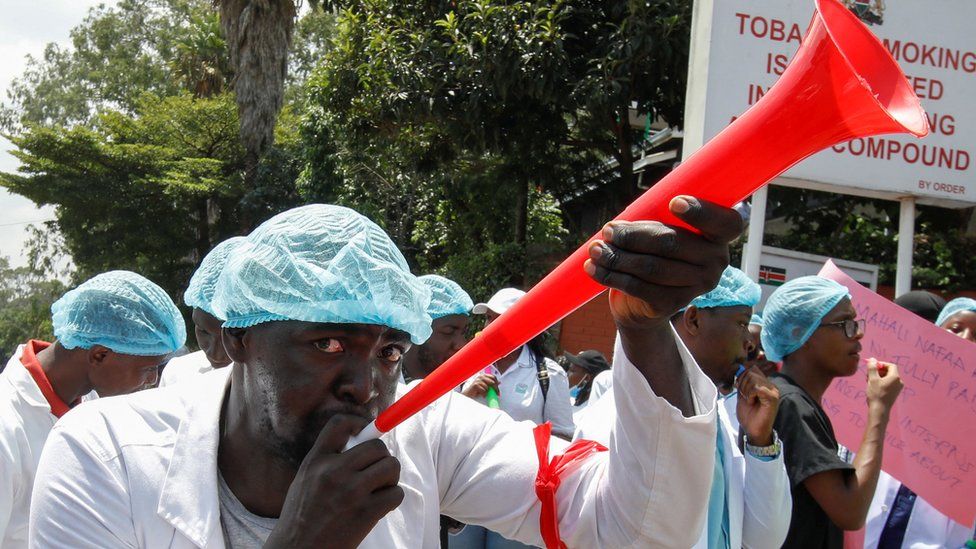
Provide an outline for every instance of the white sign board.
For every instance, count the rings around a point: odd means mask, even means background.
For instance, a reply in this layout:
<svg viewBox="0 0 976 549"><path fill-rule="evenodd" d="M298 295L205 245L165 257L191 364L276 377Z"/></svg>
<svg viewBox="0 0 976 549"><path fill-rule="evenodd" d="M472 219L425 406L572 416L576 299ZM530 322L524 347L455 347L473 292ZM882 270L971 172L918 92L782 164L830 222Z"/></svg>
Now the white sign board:
<svg viewBox="0 0 976 549"><path fill-rule="evenodd" d="M958 208L976 203L976 11L975 0L844 0L883 42L906 73L928 114L933 133L921 141L911 136L883 136L854 140L822 152L793 167L776 183L891 199L912 195L920 198L918 202ZM760 99L782 73L800 45L815 9L814 0L695 0L685 134L685 158ZM783 140L799 137L784 135Z"/></svg>
<svg viewBox="0 0 976 549"><path fill-rule="evenodd" d="M875 265L850 261L834 259L822 256L768 246L763 246L761 257L758 281L762 291L762 297L760 304L755 307L757 311L762 310L766 301L775 289L786 282L800 277L818 274L828 259L832 259L835 265L860 284L874 291L877 290L879 268Z"/></svg>

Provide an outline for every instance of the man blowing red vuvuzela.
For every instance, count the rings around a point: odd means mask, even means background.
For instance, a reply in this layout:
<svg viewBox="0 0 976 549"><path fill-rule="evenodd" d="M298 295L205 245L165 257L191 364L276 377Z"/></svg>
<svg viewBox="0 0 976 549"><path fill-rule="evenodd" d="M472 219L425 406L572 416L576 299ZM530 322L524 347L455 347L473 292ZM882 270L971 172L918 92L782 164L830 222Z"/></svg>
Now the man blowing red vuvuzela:
<svg viewBox="0 0 976 549"><path fill-rule="evenodd" d="M737 212L680 196L671 202L671 211L702 234L651 222L613 222L591 249L585 269L595 280L612 288L611 306L619 332L614 364L617 410L608 452L589 453L561 477L552 516L543 517L534 486L539 467L532 426L450 393L386 434L342 452L348 440L405 390L397 382L402 354L430 336L429 291L409 272L404 258L379 227L350 209L315 204L282 213L257 228L229 259L215 291L214 310L226 320L221 334L233 366L202 375L198 381L90 404L56 425L42 456L32 506L31 537L34 547L411 547L438 547L439 513L487 527L522 543L542 545L541 521L555 520L567 547L689 547L701 530L708 493L716 435L715 389L686 352L680 352L667 320L675 311L715 285L728 261L728 242L739 233L741 222ZM550 451L558 455L566 444L554 439Z"/></svg>

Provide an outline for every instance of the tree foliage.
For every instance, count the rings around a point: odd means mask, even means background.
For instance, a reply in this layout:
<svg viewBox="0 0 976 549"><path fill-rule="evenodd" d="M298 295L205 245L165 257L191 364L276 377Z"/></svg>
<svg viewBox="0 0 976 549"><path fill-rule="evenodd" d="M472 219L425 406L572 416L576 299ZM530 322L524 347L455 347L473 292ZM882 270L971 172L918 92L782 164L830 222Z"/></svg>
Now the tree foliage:
<svg viewBox="0 0 976 549"><path fill-rule="evenodd" d="M679 124L686 67L690 1L614 2L562 1L483 1L399 2L339 1L325 3L338 11L335 38L318 71L309 79L309 102L304 132L310 155L301 185L319 196L368 204L425 269L442 270L483 291L502 284L527 284L551 267L551 252L566 247L567 239L551 196L585 186L587 170L612 158L620 165L612 182L621 197L632 197L636 189L630 167L639 133L630 128L632 108Z"/></svg>
<svg viewBox="0 0 976 549"><path fill-rule="evenodd" d="M770 217L783 217L791 227L783 234L765 236L765 241L770 245L833 257L879 265L880 284L894 285L896 271L899 206L897 202L774 186L770 193ZM952 292L971 288L976 272L976 239L966 234L965 227L970 211L919 206L917 210L913 278L913 287Z"/></svg>
<svg viewBox="0 0 976 549"><path fill-rule="evenodd" d="M644 144L632 118L641 113L680 127L684 100L691 1L494 0L377 2L370 0L320 0L298 21L291 20L296 1L217 1L234 33L228 44L211 0L122 0L113 7L96 7L71 34L71 47L49 46L11 87L0 119L24 167L17 174L0 174L0 184L41 204L55 204L57 222L35 234L35 242L61 243L73 260L75 281L109 269L127 268L145 274L178 298L198 260L219 240L245 232L267 217L293 205L314 201L347 204L383 224L418 272L438 272L456 279L476 296L486 296L502 285L529 285L540 277L586 234L569 234L560 197L574 196L598 186L612 196L608 210L619 210L639 191L631 167ZM772 215L785 217L794 229L768 239L774 245L880 264L882 282L893 278L897 208L894 204L775 188L771 196ZM962 217L921 207L916 250L916 284L956 290L976 273ZM53 287L33 285L41 271L60 281L58 249L36 246L31 273L0 265L0 274L19 290L4 297L26 325L37 327L29 315L44 308ZM241 123L242 104L260 103L249 122ZM241 63L254 72L243 90ZM40 295L35 309L25 298ZM274 15L254 23L258 13Z"/></svg>
<svg viewBox="0 0 976 549"><path fill-rule="evenodd" d="M196 262L220 239L245 232L265 218L299 201L295 187L301 155L296 131L298 115L286 106L277 129L278 143L257 166L254 181L244 184L244 154L234 96L228 90L232 73L218 17L208 0L123 0L113 7L98 6L71 32L71 47L47 46L44 57L30 60L24 74L11 87L3 114L23 168L16 174L0 174L0 184L39 203L56 205L57 223L42 229L49 241L62 240L76 268L76 281L108 269L127 268L149 276L178 298Z"/></svg>
<svg viewBox="0 0 976 549"><path fill-rule="evenodd" d="M12 133L29 124L70 126L87 123L103 108L133 113L143 94L149 92L162 96L172 95L183 89L208 95L221 92L228 77L222 37L214 32L218 20L205 0L122 0L115 6L100 5L92 9L81 24L71 30L69 47L49 43L40 58L29 57L24 73L11 84L2 113L3 129Z"/></svg>
<svg viewBox="0 0 976 549"><path fill-rule="evenodd" d="M60 280L47 278L45 271L39 272L30 266L11 268L8 258L0 257L0 355L4 360L13 354L17 346L30 339L53 340L53 334L50 307L65 291L66 287Z"/></svg>
<svg viewBox="0 0 976 549"><path fill-rule="evenodd" d="M40 204L56 205L57 226L78 270L77 277L83 279L106 270L123 268L136 271L155 281L175 295L180 295L196 262L219 240L247 231L252 224L295 202L294 182L298 170L279 155L269 158L266 174L255 187L246 187L240 175L243 152L237 136L236 106L228 93L208 99L195 98L186 93L167 97L144 95L135 105L132 115L113 110L96 115L87 126L63 127L32 126L12 140L18 149L14 154L22 164L19 174L2 174L0 184ZM294 142L294 136L283 136L285 146Z"/></svg>

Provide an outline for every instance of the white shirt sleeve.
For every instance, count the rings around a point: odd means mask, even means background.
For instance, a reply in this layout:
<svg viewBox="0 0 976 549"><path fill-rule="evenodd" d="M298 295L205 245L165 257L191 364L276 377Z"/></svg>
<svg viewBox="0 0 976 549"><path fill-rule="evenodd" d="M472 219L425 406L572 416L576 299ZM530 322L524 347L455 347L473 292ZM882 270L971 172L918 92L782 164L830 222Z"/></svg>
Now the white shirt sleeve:
<svg viewBox="0 0 976 549"><path fill-rule="evenodd" d="M613 377L612 370L608 370L601 372L594 378L587 403L587 407L596 402L612 387L612 381Z"/></svg>
<svg viewBox="0 0 976 549"><path fill-rule="evenodd" d="M568 438L572 438L575 428L573 417L571 400L569 394L568 378L565 372L553 361L549 359L545 359L550 381L549 389L545 401L543 419L552 423L552 433Z"/></svg>
<svg viewBox="0 0 976 549"><path fill-rule="evenodd" d="M16 500L21 476L18 465L19 452L4 440L0 440L0 543L4 541L13 513L13 507ZM12 436L12 432L0 431L0 437Z"/></svg>
<svg viewBox="0 0 976 549"><path fill-rule="evenodd" d="M786 539L792 515L792 498L782 450L777 458L769 461L763 461L745 451L745 476L744 481L742 546L747 549L778 549Z"/></svg>
<svg viewBox="0 0 976 549"><path fill-rule="evenodd" d="M86 414L83 406L60 420L52 430L42 452L32 496L30 515L30 548L70 547L74 549L132 548L137 546L128 494L126 473L115 450L99 445L98 440L113 440L104 428L104 420L98 414ZM81 425L69 426L76 423L88 424L89 428L84 430Z"/></svg>
<svg viewBox="0 0 976 549"><path fill-rule="evenodd" d="M563 478L556 497L562 539L569 547L691 547L703 528L713 465L716 434L715 390L681 343L677 341L699 409L706 412L687 418L663 398L656 395L634 365L626 358L618 340L615 356L616 415L609 442L610 451L595 454ZM511 539L542 546L539 519L541 505L533 489L538 463L530 422L516 424L502 414L495 413L462 398L453 398L442 407L440 422L432 421L434 448L443 513L467 523L484 525ZM564 448L567 443L553 438L553 451Z"/></svg>

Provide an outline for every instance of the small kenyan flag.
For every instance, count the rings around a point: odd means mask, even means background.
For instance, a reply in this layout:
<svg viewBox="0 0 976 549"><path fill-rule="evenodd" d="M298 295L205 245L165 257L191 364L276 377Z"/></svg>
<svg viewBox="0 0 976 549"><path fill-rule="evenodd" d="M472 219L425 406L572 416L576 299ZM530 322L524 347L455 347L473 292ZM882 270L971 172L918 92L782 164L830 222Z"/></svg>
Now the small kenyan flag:
<svg viewBox="0 0 976 549"><path fill-rule="evenodd" d="M782 286L786 281L786 271L785 269L761 265L759 273L759 283L774 286Z"/></svg>

